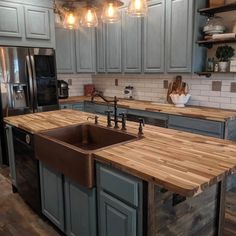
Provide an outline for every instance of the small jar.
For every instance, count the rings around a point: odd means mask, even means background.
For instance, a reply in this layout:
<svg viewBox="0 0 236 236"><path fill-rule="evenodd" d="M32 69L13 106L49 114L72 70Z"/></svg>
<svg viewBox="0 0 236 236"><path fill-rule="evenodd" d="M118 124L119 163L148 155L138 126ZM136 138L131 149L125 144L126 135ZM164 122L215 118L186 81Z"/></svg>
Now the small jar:
<svg viewBox="0 0 236 236"><path fill-rule="evenodd" d="M219 72L219 64L220 63L216 62L214 64L214 72Z"/></svg>

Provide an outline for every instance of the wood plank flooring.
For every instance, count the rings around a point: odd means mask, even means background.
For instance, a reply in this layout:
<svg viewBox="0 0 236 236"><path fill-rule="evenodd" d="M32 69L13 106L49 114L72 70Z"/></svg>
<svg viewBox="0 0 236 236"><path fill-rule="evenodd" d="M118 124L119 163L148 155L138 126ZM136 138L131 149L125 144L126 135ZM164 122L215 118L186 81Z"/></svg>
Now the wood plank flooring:
<svg viewBox="0 0 236 236"><path fill-rule="evenodd" d="M0 166L0 236L20 236L18 235L26 236L60 236L48 223L44 221L33 212L24 202L21 197L17 194L13 194L12 191L11 184L9 178L9 169L6 167Z"/></svg>

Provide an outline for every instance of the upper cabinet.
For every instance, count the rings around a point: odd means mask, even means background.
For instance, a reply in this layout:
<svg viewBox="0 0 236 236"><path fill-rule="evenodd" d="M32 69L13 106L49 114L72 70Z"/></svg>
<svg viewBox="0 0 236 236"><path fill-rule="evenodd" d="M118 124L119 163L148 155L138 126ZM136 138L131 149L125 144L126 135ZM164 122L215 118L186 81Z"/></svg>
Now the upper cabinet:
<svg viewBox="0 0 236 236"><path fill-rule="evenodd" d="M75 42L74 31L72 31L62 28L56 28L55 32L56 38L56 54L57 72L60 73L74 73L75 71Z"/></svg>
<svg viewBox="0 0 236 236"><path fill-rule="evenodd" d="M4 46L14 46L37 47L44 47L55 48L55 37L54 18L53 7L50 1L42 3L38 3L37 1L24 1L24 4L17 0L9 1L0 1L0 44Z"/></svg>
<svg viewBox="0 0 236 236"><path fill-rule="evenodd" d="M84 29L77 30L76 33L76 58L77 72L80 73L91 73L95 72L95 62L96 64L95 57L95 32L93 28L82 28Z"/></svg>
<svg viewBox="0 0 236 236"><path fill-rule="evenodd" d="M166 62L167 72L191 72L192 68L192 54L193 32L193 1L185 0L166 0Z"/></svg>
<svg viewBox="0 0 236 236"><path fill-rule="evenodd" d="M130 17L127 12L127 8L122 11L122 33L123 37L122 41L123 45L123 57L122 55L123 61L123 67L124 65L123 71L126 73L141 73L142 71L142 65L141 52L142 44L141 37L142 37L141 33L142 27L141 29L142 18Z"/></svg>
<svg viewBox="0 0 236 236"><path fill-rule="evenodd" d="M23 12L23 8L21 5L17 4L8 3L4 2L0 2L0 37L10 37L21 38L22 36L22 30L23 32L22 26Z"/></svg>
<svg viewBox="0 0 236 236"><path fill-rule="evenodd" d="M26 38L31 39L42 39L49 40L50 38L50 13L48 9L44 8L27 6L25 8L25 16L26 34Z"/></svg>
<svg viewBox="0 0 236 236"><path fill-rule="evenodd" d="M165 62L164 64L165 52L165 0L156 0L150 2L148 8L148 15L144 19L143 45L144 51L143 57L144 67L144 73L157 73L164 72L164 68Z"/></svg>

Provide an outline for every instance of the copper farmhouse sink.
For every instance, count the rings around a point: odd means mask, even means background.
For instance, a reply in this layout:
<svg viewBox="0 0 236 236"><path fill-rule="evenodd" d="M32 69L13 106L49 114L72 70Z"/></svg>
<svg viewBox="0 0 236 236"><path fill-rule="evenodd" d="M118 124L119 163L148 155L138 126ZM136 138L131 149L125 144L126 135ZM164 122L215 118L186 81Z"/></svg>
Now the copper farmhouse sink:
<svg viewBox="0 0 236 236"><path fill-rule="evenodd" d="M115 145L132 141L137 139L137 136L116 130L97 125L94 125L90 123L84 123L82 124L59 128L35 134L35 150L37 158L47 165L82 185L91 188L94 184L94 166L92 154L96 151Z"/></svg>

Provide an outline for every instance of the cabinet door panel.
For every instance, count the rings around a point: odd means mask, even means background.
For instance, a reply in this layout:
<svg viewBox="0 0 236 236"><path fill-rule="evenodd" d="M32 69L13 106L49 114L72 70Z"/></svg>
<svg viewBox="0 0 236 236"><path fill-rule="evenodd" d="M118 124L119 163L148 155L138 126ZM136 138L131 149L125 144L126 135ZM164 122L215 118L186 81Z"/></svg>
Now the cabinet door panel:
<svg viewBox="0 0 236 236"><path fill-rule="evenodd" d="M65 185L65 193L66 211L66 215L67 235L72 236L96 236L96 204L95 197L96 193L95 188L91 189L85 188L76 184L72 182L66 178Z"/></svg>
<svg viewBox="0 0 236 236"><path fill-rule="evenodd" d="M62 178L61 174L60 174L40 163L40 175L41 193L42 209L42 213L49 219L60 229L64 232L64 208L63 189L63 185Z"/></svg>
<svg viewBox="0 0 236 236"><path fill-rule="evenodd" d="M192 34L193 30L193 0L166 0L167 6L166 5L167 12L167 21L166 19L167 24L166 31L167 43L166 47L167 51L166 61L167 67L167 72L191 72L192 58L192 44L193 38Z"/></svg>
<svg viewBox="0 0 236 236"><path fill-rule="evenodd" d="M142 68L141 67L141 18L134 17L130 17L127 12L127 8L122 11L122 30L123 36L122 40L123 44L123 57L122 55L124 66L124 72L139 73L141 73Z"/></svg>
<svg viewBox="0 0 236 236"><path fill-rule="evenodd" d="M77 63L76 61L77 67L77 72L81 73L88 73L95 72L95 33L93 28L83 28L85 29L76 31L76 55Z"/></svg>
<svg viewBox="0 0 236 236"><path fill-rule="evenodd" d="M49 9L37 7L30 7L26 6L25 9L25 14L26 34L26 38L31 39L42 39L49 40L50 38L50 24Z"/></svg>
<svg viewBox="0 0 236 236"><path fill-rule="evenodd" d="M75 71L75 48L74 43L75 45L74 35L74 31L69 30L62 28L56 28L56 53L57 71L60 73L74 73Z"/></svg>
<svg viewBox="0 0 236 236"><path fill-rule="evenodd" d="M97 71L98 73L102 73L106 72L106 68L105 51L105 45L106 47L105 38L105 24L104 24L101 22L99 22L99 24L97 28L96 28L97 50Z"/></svg>
<svg viewBox="0 0 236 236"><path fill-rule="evenodd" d="M24 23L23 12L23 7L17 4L15 4L0 2L0 36L7 37L22 37L22 28L21 28Z"/></svg>
<svg viewBox="0 0 236 236"><path fill-rule="evenodd" d="M144 19L144 72L149 73L164 72L164 56L165 50L164 52L165 28L165 2L162 0L158 0L150 3L148 9L148 14Z"/></svg>
<svg viewBox="0 0 236 236"><path fill-rule="evenodd" d="M100 218L101 222L100 227L100 235L105 236L136 236L137 234L136 213L137 215L136 210L130 207L118 200L105 193L103 192L104 191L100 192Z"/></svg>
<svg viewBox="0 0 236 236"><path fill-rule="evenodd" d="M118 73L122 71L121 66L122 68L121 61L121 23L119 22L120 23L111 24L107 24L106 27L106 56L107 72L113 72Z"/></svg>

